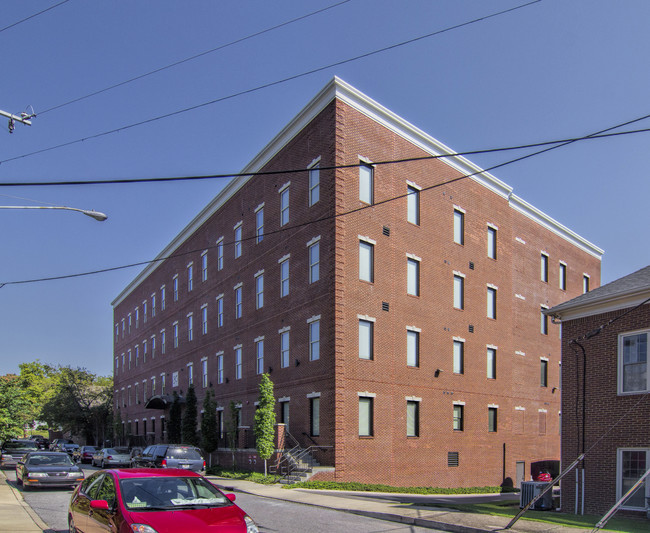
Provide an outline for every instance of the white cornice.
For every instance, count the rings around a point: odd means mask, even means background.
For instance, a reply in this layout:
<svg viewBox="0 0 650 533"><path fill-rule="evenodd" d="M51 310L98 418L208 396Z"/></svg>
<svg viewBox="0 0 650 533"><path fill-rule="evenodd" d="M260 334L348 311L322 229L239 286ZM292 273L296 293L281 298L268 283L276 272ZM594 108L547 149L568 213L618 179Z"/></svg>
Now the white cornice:
<svg viewBox="0 0 650 533"><path fill-rule="evenodd" d="M646 287L645 288L633 290L626 293L621 293L614 295L605 295L601 298L595 299L585 303L577 303L573 305L569 302L555 307L545 314L559 318L564 322L571 320L597 315L619 310L628 309L639 305L650 298L650 288Z"/></svg>

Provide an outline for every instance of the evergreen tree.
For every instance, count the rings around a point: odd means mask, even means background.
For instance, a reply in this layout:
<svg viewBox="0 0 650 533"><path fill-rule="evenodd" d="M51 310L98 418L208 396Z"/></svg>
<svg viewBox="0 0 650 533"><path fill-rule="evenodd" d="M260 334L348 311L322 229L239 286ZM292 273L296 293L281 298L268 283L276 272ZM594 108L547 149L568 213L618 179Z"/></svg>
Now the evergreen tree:
<svg viewBox="0 0 650 533"><path fill-rule="evenodd" d="M214 394L212 390L208 389L203 402L203 414L201 420L201 445L206 454L210 454L218 448L218 433L219 429L216 414L217 403L214 399Z"/></svg>
<svg viewBox="0 0 650 533"><path fill-rule="evenodd" d="M193 385L190 385L187 392L185 410L182 419L182 443L195 446L199 446L199 437L197 431L197 422L198 418L197 411L197 398Z"/></svg>
<svg viewBox="0 0 650 533"><path fill-rule="evenodd" d="M258 405L255 414L254 427L254 431L256 438L256 448L260 458L264 460L264 467L265 477L267 474L267 462L271 457L275 450L275 408L274 385L267 373L263 373L261 379L259 389Z"/></svg>
<svg viewBox="0 0 650 533"><path fill-rule="evenodd" d="M168 443L178 444L181 440L181 409L180 400L176 391L173 392L173 401L169 413L169 421L167 430L168 436Z"/></svg>

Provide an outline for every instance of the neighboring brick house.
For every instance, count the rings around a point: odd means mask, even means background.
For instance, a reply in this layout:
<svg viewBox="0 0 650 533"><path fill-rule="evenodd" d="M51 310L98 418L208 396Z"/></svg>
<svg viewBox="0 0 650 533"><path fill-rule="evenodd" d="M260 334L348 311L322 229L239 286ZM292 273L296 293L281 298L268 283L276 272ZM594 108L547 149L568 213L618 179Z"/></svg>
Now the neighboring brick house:
<svg viewBox="0 0 650 533"><path fill-rule="evenodd" d="M193 380L200 403L207 387L215 391L222 424L232 400L238 404L242 433L251 433L260 372L268 372L275 385L278 420L300 444L332 447L318 458L334 468L333 479L403 485L465 486L496 485L530 478L532 461L559 459L560 359L559 328L549 323L542 311L583 292L584 283L599 286L602 251L515 195L510 187L459 155L433 158L453 151L336 77L235 177L114 301L115 406L129 433L157 441L166 438L164 423L172 390L182 395ZM410 162L382 163L411 158Z"/></svg>
<svg viewBox="0 0 650 533"><path fill-rule="evenodd" d="M582 511L593 514L605 514L650 467L650 375L647 368L647 349L650 332L650 265L638 271L550 309L548 314L562 322L562 466L569 466L583 451L587 452L583 465L578 465L578 474L569 474L562 483L562 509L569 512ZM650 482L634 494L621 508L630 510L643 510L650 495Z"/></svg>

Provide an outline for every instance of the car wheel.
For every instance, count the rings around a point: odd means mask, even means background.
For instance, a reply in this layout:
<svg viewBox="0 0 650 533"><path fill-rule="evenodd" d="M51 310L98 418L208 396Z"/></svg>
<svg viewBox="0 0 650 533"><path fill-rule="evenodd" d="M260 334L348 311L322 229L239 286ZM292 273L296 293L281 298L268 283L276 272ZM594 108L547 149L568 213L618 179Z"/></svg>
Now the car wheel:
<svg viewBox="0 0 650 533"><path fill-rule="evenodd" d="M20 482L23 487L23 490L26 491L30 490L31 487L25 483L25 477L24 474Z"/></svg>

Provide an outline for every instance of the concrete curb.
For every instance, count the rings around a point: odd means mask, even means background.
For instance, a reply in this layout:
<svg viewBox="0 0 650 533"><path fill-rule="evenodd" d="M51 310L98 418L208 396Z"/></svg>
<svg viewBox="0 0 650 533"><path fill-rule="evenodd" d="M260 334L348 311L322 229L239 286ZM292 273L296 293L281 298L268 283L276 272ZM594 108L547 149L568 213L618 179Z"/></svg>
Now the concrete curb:
<svg viewBox="0 0 650 533"><path fill-rule="evenodd" d="M0 480L0 491L4 492L8 490L14 498L12 499L8 495L5 502L15 511L10 518L8 517L0 520L0 531L52 531L25 501L21 492L16 488L10 484L4 471L0 470L1 479ZM22 529L19 524L29 523L31 521L34 526L27 529ZM4 523L10 519L13 521L9 529L5 529Z"/></svg>

